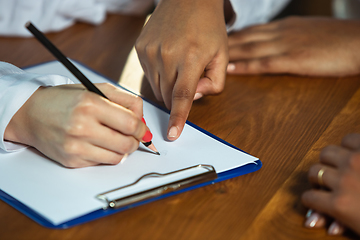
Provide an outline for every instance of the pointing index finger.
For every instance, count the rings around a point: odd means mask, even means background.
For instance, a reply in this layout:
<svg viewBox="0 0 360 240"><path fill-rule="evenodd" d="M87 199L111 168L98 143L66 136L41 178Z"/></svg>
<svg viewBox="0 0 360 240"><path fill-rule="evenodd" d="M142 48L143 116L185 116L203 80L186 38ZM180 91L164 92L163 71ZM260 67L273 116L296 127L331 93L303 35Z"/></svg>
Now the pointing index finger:
<svg viewBox="0 0 360 240"><path fill-rule="evenodd" d="M168 134L167 136L169 140L176 140L180 135L182 131L186 121L191 108L197 86L199 79L201 74L196 73L191 76L186 77L188 76L183 73L179 73L178 78L174 86L172 94L171 110L168 128Z"/></svg>

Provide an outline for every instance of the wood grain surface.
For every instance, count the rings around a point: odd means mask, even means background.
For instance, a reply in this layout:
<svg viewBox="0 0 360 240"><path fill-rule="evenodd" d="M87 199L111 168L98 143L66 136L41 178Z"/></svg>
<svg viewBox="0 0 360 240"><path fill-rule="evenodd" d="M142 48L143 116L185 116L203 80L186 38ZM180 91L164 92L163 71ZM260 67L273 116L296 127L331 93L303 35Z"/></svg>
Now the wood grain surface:
<svg viewBox="0 0 360 240"><path fill-rule="evenodd" d="M331 144L339 144L342 137L348 133L360 132L360 76L345 78L315 78L284 75L234 76L228 75L224 92L217 96L208 96L194 103L189 116L190 121L260 159L264 165L259 171L164 199L65 230L53 230L42 227L5 203L0 200L0 239L242 239L358 239L351 232L339 237L328 237L325 229L310 230L303 227L304 217L306 210L300 202L300 194L311 186L307 183L307 170L312 164L317 162L319 153L324 146ZM131 16L110 15L104 24L95 26L79 23L59 33L46 34L67 56L81 62L115 81L119 78L127 57L143 25L144 18ZM0 40L0 60L9 62L21 67L52 60L52 56L33 38L2 38ZM146 97L155 100L149 85L145 80L141 93Z"/></svg>

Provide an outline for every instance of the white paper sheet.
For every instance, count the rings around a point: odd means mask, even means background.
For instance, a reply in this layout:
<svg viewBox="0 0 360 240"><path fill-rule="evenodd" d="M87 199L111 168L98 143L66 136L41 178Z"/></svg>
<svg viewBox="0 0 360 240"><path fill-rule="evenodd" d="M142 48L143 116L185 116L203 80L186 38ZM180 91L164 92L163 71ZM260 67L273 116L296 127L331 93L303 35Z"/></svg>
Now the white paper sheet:
<svg viewBox="0 0 360 240"><path fill-rule="evenodd" d="M171 142L165 140L169 115L163 111L144 101L144 116L153 134L153 142L161 154L160 156L144 151L139 150L128 156L126 160L115 166L100 166L77 169L67 169L48 159L34 149L30 148L20 152L0 155L0 189L17 199L43 216L55 225L65 222L104 207L104 203L95 198L97 194L130 184L146 173L153 172L165 173L199 164L211 164L218 173L244 165L258 160L257 158L232 148L212 138L187 124L181 136L177 141ZM74 77L59 62L49 62L26 70L31 72L56 74L66 75L75 81ZM86 68L77 64L79 68L89 79L95 83L107 81L106 79ZM145 184L149 188L159 184L160 179L152 179Z"/></svg>

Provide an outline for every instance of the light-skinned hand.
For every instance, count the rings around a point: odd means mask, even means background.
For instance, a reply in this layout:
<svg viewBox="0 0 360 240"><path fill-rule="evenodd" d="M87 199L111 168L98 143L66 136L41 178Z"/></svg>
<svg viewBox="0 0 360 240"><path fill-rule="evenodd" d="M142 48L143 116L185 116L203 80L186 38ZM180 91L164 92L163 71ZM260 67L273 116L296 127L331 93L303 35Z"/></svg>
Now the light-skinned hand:
<svg viewBox="0 0 360 240"><path fill-rule="evenodd" d="M65 85L53 87L39 88L28 100L13 117L5 131L5 140L26 144L36 148L50 158L67 167L74 168L90 166L101 164L118 164L125 155L137 150L140 141L148 129L142 121L143 111L142 99L116 87L110 84L95 84L109 99L105 99L94 93L85 90L83 85Z"/></svg>
<svg viewBox="0 0 360 240"><path fill-rule="evenodd" d="M360 21L340 20L328 18L309 18L291 17L285 19L250 27L230 35L228 40L230 61L227 72L230 74L252 74L275 73L285 73L316 76L338 76L355 75L360 73L360 53L359 49L360 43Z"/></svg>
<svg viewBox="0 0 360 240"><path fill-rule="evenodd" d="M302 201L304 205L316 211L318 215L315 215L314 219L322 222L318 224L314 222L313 226L307 227L325 227L325 216L337 220L331 224L328 230L329 234L341 234L343 231L342 227L343 225L351 229L360 235L360 151L360 134L350 134L343 138L341 146L328 146L320 153L320 162L312 166L309 171L309 180L314 186L318 184L318 173L320 169L324 169L323 178L323 185L321 189L314 188L302 194Z"/></svg>
<svg viewBox="0 0 360 240"><path fill-rule="evenodd" d="M141 65L157 99L164 102L166 107L171 110L167 136L169 140L175 140L180 136L192 105L193 100L208 94L217 94L223 90L228 60L227 37L224 15L224 0L165 0L160 2L149 20L143 29L135 45Z"/></svg>

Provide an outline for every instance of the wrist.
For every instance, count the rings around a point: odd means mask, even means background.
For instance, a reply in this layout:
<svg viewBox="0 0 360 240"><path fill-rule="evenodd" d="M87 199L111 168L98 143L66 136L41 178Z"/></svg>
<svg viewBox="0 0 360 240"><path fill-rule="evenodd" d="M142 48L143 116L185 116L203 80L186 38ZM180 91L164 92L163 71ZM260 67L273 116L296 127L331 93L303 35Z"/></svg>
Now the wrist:
<svg viewBox="0 0 360 240"><path fill-rule="evenodd" d="M31 141L32 142L30 138L31 134L30 135L31 131L29 124L31 121L31 117L30 115L32 106L35 104L35 99L39 93L43 88L44 87L41 87L35 91L32 95L14 115L11 119L5 130L4 135L4 140L23 144L30 145L31 145Z"/></svg>
<svg viewBox="0 0 360 240"><path fill-rule="evenodd" d="M22 108L20 108L18 112L14 115L8 124L5 130L4 135L4 140L13 142L18 143L26 144L25 142L21 140L22 137L20 133L24 128L20 126L23 125L20 123L24 121L21 120L23 114L22 113Z"/></svg>

